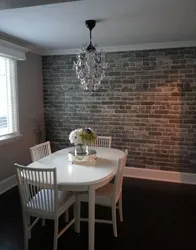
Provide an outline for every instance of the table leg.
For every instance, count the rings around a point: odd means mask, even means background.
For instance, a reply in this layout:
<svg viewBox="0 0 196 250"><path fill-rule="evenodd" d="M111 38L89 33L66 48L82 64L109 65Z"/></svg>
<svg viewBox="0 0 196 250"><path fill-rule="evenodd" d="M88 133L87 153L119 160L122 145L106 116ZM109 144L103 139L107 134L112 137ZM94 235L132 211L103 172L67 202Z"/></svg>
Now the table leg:
<svg viewBox="0 0 196 250"><path fill-rule="evenodd" d="M76 201L74 205L74 214L75 222L74 224L75 232L80 233L80 214L81 206L80 201L77 197L76 200Z"/></svg>
<svg viewBox="0 0 196 250"><path fill-rule="evenodd" d="M95 190L93 186L89 186L89 204L88 202L89 208L89 250L94 250L95 232Z"/></svg>

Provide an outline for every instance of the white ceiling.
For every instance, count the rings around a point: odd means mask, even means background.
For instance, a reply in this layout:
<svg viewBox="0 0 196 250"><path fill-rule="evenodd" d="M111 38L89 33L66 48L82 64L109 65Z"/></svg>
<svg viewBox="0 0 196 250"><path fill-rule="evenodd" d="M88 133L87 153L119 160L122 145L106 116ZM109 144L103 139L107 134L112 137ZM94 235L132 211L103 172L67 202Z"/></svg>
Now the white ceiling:
<svg viewBox="0 0 196 250"><path fill-rule="evenodd" d="M97 25L93 31L93 42L103 47L112 46L132 45L143 44L191 41L196 41L196 0L82 0L84 1L62 3L56 4L0 11L0 31L33 44L39 48L51 50L73 49L81 47L84 43L88 42L89 37L89 33L84 23L86 19L94 19L101 20Z"/></svg>

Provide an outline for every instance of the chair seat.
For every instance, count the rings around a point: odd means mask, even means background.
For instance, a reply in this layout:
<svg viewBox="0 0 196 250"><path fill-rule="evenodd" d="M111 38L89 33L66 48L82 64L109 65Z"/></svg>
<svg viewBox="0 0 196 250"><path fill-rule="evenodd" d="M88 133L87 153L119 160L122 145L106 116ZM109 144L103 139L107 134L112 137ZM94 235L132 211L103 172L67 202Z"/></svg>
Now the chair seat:
<svg viewBox="0 0 196 250"><path fill-rule="evenodd" d="M53 212L54 212L54 205L55 207L54 200L54 190L47 189L43 189L37 193L27 204L27 207L30 209L34 210L34 209L42 211L45 213L46 211L50 213ZM74 202L76 196L66 191L58 191L58 204L59 210L64 207L66 203ZM52 208L51 206L50 204L52 204Z"/></svg>
<svg viewBox="0 0 196 250"><path fill-rule="evenodd" d="M114 184L113 183L109 183L100 188L96 190L96 196L112 196L114 188Z"/></svg>
<svg viewBox="0 0 196 250"><path fill-rule="evenodd" d="M95 203L98 204L103 205L107 205L111 206L111 201L113 193L114 188L114 184L113 183L109 183L100 188L96 190L95 199ZM79 200L83 202L88 202L88 193L83 193L79 194Z"/></svg>

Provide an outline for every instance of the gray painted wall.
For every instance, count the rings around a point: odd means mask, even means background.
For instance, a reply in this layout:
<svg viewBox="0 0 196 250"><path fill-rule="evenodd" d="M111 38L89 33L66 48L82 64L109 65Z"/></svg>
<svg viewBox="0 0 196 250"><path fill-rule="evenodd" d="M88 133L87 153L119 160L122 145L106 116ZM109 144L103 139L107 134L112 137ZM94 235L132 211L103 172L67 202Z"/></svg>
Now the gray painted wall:
<svg viewBox="0 0 196 250"><path fill-rule="evenodd" d="M4 144L0 145L0 181L7 178L15 173L15 170L13 164L16 162L22 164L26 164L30 162L30 158L29 147L33 145L37 142L37 138L33 130L36 126L36 119L41 121L43 124L43 102L42 71L42 67L41 56L36 55L28 52L26 61L17 61L18 84L19 110L20 131L23 136L15 141L8 142Z"/></svg>

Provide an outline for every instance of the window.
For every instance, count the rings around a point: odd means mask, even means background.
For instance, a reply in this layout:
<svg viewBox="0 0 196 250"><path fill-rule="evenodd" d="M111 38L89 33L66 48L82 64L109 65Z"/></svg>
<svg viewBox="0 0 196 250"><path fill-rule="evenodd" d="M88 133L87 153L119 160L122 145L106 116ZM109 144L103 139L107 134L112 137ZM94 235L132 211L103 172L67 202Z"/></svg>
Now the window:
<svg viewBox="0 0 196 250"><path fill-rule="evenodd" d="M4 138L6 136L12 136L19 134L18 121L18 112L17 101L16 70L16 61L12 59L9 59L4 57L0 57L0 139Z"/></svg>

